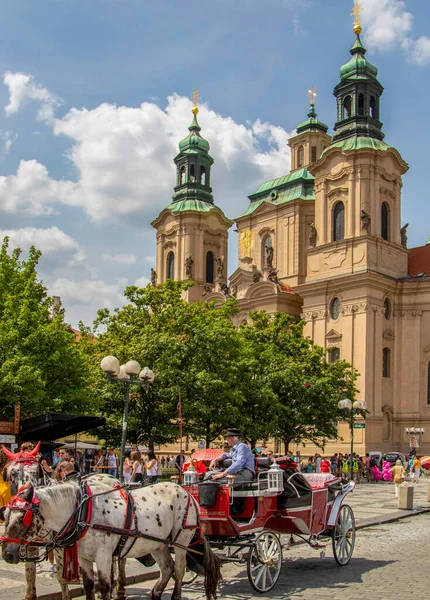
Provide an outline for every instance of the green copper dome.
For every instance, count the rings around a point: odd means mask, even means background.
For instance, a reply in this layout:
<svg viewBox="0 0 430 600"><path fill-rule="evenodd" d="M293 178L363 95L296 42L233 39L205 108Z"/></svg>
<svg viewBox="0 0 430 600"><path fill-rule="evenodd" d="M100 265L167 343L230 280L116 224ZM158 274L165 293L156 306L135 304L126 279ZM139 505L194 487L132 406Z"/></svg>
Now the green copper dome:
<svg viewBox="0 0 430 600"><path fill-rule="evenodd" d="M210 147L208 141L203 138L200 134L201 127L199 125L197 119L197 115L195 112L193 120L191 124L188 128L190 132L188 136L179 143L179 148L180 152L195 151L202 151L208 154Z"/></svg>
<svg viewBox="0 0 430 600"><path fill-rule="evenodd" d="M376 79L379 70L365 58L366 50L362 44L359 35L357 35L356 40L350 51L352 58L344 65L340 69L340 76L341 80L359 78L361 79L368 78Z"/></svg>

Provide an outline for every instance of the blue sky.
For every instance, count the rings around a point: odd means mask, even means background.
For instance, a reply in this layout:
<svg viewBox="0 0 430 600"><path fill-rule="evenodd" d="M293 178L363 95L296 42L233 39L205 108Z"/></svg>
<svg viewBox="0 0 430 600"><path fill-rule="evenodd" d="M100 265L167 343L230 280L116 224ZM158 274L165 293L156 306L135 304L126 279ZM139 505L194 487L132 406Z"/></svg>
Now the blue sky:
<svg viewBox="0 0 430 600"><path fill-rule="evenodd" d="M10 234L12 244L26 249L32 242L44 252L39 271L51 294L61 295L68 321L75 326L80 318L90 325L98 307L119 307L125 285L147 283L155 252L155 233L148 223L170 202L174 183L173 158L191 120L191 96L194 86L200 90L202 104L199 118L203 135L209 140L215 161L212 181L216 203L232 218L244 212L248 196L265 180L288 173L291 163L286 141L307 113L307 90L314 84L318 90L317 109L319 118L332 127L335 117L334 87L337 83L339 67L347 61L353 40L351 11L353 0L46 0L3 0L3 25L0 43L0 172L0 234ZM423 245L430 234L430 209L427 197L427 142L430 132L426 106L430 85L430 3L419 0L362 0L363 40L368 49L368 57L379 69L379 79L385 88L381 106L386 142L398 149L411 168L404 179L402 224L409 222L409 247ZM231 236L229 272L235 270L236 240Z"/></svg>

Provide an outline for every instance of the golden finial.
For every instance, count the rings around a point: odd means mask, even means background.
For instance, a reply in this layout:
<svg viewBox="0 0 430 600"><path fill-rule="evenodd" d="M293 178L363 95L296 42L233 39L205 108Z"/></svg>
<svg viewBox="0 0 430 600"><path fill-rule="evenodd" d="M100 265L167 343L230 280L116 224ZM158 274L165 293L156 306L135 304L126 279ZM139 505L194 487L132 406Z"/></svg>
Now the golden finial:
<svg viewBox="0 0 430 600"><path fill-rule="evenodd" d="M358 0L355 0L355 4L352 12L351 15L355 17L353 30L356 35L360 35L362 31L362 27L361 26L359 13L363 10L363 7L359 4Z"/></svg>
<svg viewBox="0 0 430 600"><path fill-rule="evenodd" d="M199 111L198 107L197 106L198 98L200 95L197 89L195 88L193 92L193 101L194 105L192 111L194 115L197 115Z"/></svg>
<svg viewBox="0 0 430 600"><path fill-rule="evenodd" d="M314 85L312 87L309 91L308 89L308 94L310 98L310 105L314 105L315 103L315 99L317 95L317 91Z"/></svg>

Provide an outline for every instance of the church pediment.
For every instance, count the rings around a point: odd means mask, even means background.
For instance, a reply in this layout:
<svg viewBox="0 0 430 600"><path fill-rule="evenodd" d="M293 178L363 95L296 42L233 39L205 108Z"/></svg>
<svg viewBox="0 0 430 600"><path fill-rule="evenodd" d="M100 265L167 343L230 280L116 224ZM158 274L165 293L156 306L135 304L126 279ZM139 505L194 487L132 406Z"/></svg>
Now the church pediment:
<svg viewBox="0 0 430 600"><path fill-rule="evenodd" d="M394 339L395 336L394 335L393 331L390 329L385 329L383 333L383 337L387 339Z"/></svg>
<svg viewBox="0 0 430 600"><path fill-rule="evenodd" d="M246 294L245 298L249 300L263 297L272 296L277 293L278 293L277 286L273 283L269 281L260 281L262 282L255 283L249 288Z"/></svg>
<svg viewBox="0 0 430 600"><path fill-rule="evenodd" d="M342 334L337 331L333 329L327 333L325 337L326 341L326 347L333 347L331 346L339 347L342 341Z"/></svg>

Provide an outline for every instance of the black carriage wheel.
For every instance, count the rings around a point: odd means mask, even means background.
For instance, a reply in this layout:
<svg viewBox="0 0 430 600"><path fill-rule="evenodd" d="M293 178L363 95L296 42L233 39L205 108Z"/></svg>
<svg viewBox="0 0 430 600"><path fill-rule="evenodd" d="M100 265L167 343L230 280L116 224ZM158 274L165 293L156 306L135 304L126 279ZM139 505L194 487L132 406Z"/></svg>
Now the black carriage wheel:
<svg viewBox="0 0 430 600"><path fill-rule="evenodd" d="M344 566L348 564L352 556L355 543L355 520L353 512L350 506L346 505L342 505L339 511L335 526L333 530L332 540L334 557L336 561L340 566Z"/></svg>
<svg viewBox="0 0 430 600"><path fill-rule="evenodd" d="M250 549L247 560L247 572L249 581L251 585L257 592L262 593L269 591L276 585L280 574L282 563L282 547L279 538L275 533L263 532L256 537L254 544Z"/></svg>

